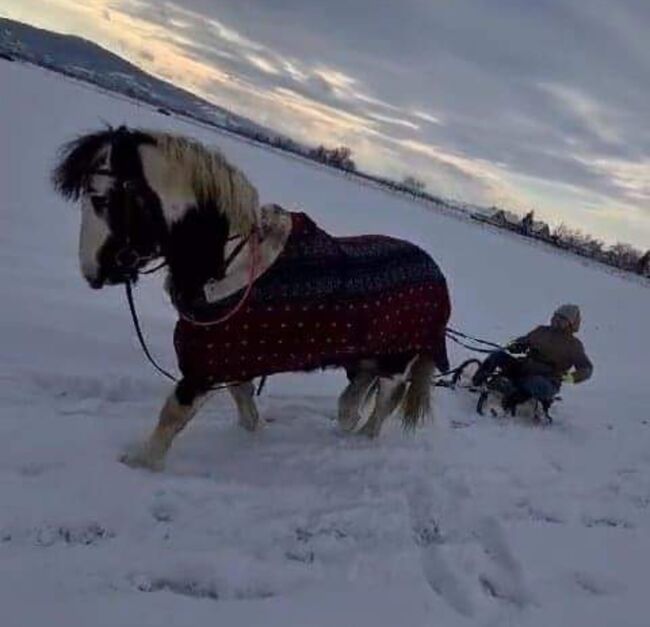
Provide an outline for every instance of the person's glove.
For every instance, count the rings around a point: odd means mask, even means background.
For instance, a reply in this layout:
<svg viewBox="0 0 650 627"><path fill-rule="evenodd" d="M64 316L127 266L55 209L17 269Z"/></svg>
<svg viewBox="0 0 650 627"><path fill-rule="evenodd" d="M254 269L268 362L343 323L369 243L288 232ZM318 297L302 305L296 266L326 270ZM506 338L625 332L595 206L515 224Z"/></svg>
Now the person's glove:
<svg viewBox="0 0 650 627"><path fill-rule="evenodd" d="M524 343L515 341L517 340L511 340L505 347L507 351L514 354L518 354L525 353L527 349L527 347Z"/></svg>
<svg viewBox="0 0 650 627"><path fill-rule="evenodd" d="M565 383L570 384L574 384L575 382L574 373L572 372L567 372L563 375L562 380L562 382Z"/></svg>

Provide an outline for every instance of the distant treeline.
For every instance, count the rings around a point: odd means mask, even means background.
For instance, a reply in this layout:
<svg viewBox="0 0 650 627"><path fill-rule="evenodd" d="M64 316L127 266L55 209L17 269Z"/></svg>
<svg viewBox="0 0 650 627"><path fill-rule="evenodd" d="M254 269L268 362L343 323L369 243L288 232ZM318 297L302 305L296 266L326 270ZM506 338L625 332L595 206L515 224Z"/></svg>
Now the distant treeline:
<svg viewBox="0 0 650 627"><path fill-rule="evenodd" d="M619 243L608 245L593 236L563 224L553 228L543 221L535 220L534 212L530 211L523 218L511 212L494 207L481 211L472 211L425 191L425 183L412 176L406 176L402 182L398 182L358 171L352 158L352 151L346 147L328 149L322 146L312 150L306 150L295 142L278 138L271 140L256 136L255 140L264 141L277 147L349 172L353 172L356 176L403 194L470 215L475 220L491 224L533 239L541 240L556 247L628 272L650 277L650 250L645 251L639 250L627 243Z"/></svg>
<svg viewBox="0 0 650 627"><path fill-rule="evenodd" d="M568 250L578 255L589 258L619 269L645 276L650 277L650 250L643 252L626 243L617 243L613 245L607 245L602 241L575 228L562 224L552 229L545 222L535 220L533 210L521 218L512 213L492 207L492 213L484 214L473 214L472 218L485 222L516 232L524 236L544 241L564 250Z"/></svg>

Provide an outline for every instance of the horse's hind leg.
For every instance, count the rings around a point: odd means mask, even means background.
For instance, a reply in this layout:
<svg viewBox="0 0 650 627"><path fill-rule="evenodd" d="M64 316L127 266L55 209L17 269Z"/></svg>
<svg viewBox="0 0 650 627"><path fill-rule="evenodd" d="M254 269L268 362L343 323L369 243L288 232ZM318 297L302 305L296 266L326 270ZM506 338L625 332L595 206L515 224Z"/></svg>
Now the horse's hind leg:
<svg viewBox="0 0 650 627"><path fill-rule="evenodd" d="M374 409L370 417L359 433L367 436L373 438L379 435L383 422L396 411L404 396L406 385L402 377L381 377L379 380L378 390Z"/></svg>
<svg viewBox="0 0 650 627"><path fill-rule="evenodd" d="M402 406L402 423L405 429L414 429L426 419L431 412L432 378L436 369L434 360L429 355L419 355L410 366L408 377L410 381Z"/></svg>
<svg viewBox="0 0 650 627"><path fill-rule="evenodd" d="M230 387L229 390L237 406L238 412L238 421L240 426L249 431L254 431L257 427L259 423L259 416L257 408L254 401L254 387L253 382L249 381L244 383Z"/></svg>
<svg viewBox="0 0 650 627"><path fill-rule="evenodd" d="M200 406L208 391L206 386L191 382L186 379L182 379L167 398L159 416L158 424L146 442L138 447L122 456L121 461L132 467L144 467L153 470L161 470L164 465L164 459L175 437L188 423L193 417Z"/></svg>
<svg viewBox="0 0 650 627"><path fill-rule="evenodd" d="M348 432L353 431L360 419L360 408L368 393L377 378L376 370L374 366L371 362L362 362L357 370L348 373L350 382L341 395L338 402L338 424L343 430Z"/></svg>

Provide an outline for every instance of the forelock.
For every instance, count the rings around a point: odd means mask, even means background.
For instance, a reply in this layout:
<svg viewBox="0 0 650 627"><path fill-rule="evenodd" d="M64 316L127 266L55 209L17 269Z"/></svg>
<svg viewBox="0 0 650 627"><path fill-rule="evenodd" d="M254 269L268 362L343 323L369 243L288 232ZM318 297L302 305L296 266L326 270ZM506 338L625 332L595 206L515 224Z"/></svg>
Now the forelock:
<svg viewBox="0 0 650 627"><path fill-rule="evenodd" d="M59 152L58 160L52 172L51 179L55 190L67 199L77 200L87 186L94 170L103 155L102 148L108 145L113 129L106 129L98 132L84 134L63 145Z"/></svg>

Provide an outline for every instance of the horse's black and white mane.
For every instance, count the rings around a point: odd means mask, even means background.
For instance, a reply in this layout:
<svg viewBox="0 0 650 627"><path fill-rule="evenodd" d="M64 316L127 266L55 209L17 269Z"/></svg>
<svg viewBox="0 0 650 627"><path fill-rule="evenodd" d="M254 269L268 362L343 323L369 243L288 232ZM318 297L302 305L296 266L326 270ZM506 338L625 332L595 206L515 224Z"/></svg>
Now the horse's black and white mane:
<svg viewBox="0 0 650 627"><path fill-rule="evenodd" d="M257 191L250 181L217 150L209 150L197 141L165 133L119 127L82 135L63 147L60 159L53 172L53 185L64 197L82 202L82 224L80 242L80 260L83 274L93 287L122 282L129 273L133 274L154 257L164 257L169 267L169 281L176 300L182 304L189 304L200 295L206 283L225 279L229 242L237 236L245 237L260 226L261 215ZM233 290L242 286L231 280Z"/></svg>

